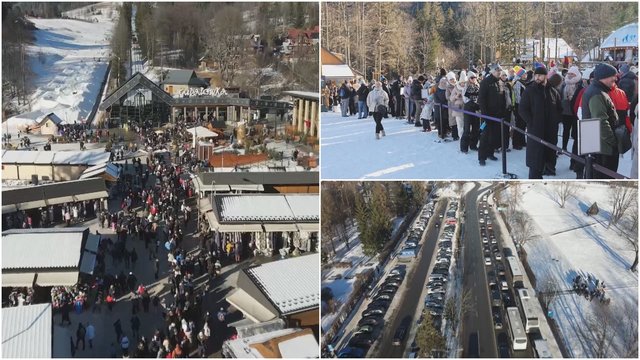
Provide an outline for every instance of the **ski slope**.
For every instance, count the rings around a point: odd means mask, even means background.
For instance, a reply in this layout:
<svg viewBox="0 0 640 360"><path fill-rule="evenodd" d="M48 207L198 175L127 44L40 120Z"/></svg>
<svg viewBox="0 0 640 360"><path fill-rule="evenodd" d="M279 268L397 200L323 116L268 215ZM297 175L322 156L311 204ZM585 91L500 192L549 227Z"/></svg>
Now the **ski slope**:
<svg viewBox="0 0 640 360"><path fill-rule="evenodd" d="M387 136L379 140L375 140L375 124L372 117L358 120L356 116L342 118L340 113L324 112L321 115L321 146L323 179L485 179L493 179L502 178L501 153L496 153L497 161L487 160L486 166L482 167L478 164L477 151L470 151L466 154L459 151L459 141L438 142L437 131L423 133L421 127L417 128L403 120L391 118L383 119L382 123ZM507 155L507 172L514 174L521 179L528 179L528 169L525 163L526 150L511 150ZM550 179L575 179L575 173L569 169L569 157L563 156L558 158L555 177L544 177ZM629 152L620 161L618 172L628 177L631 169L631 158ZM572 146L571 139L568 147Z"/></svg>
<svg viewBox="0 0 640 360"><path fill-rule="evenodd" d="M607 228L611 208L609 204L608 187L606 183L580 183L577 197L568 200L564 208L560 208L554 200L552 189L554 183L536 183L522 183L522 193L520 209L525 211L535 223L540 238L526 242L525 247L528 257L528 262L538 282L538 286L546 279L552 278L557 282L561 291L571 289L573 279L578 274L594 276L606 284L607 294L611 301L610 305L603 305L597 300L590 301L572 292L557 296L551 307L563 341L571 357L595 357L594 335L587 325L590 317L606 306L612 315L613 331L610 357L624 357L628 350L628 339L625 334L628 325L635 323L635 332L637 332L638 306L638 275L628 270L634 259L635 254L618 229L614 227ZM594 216L588 216L584 213L595 201L599 205L600 213Z"/></svg>
<svg viewBox="0 0 640 360"><path fill-rule="evenodd" d="M35 40L33 44L27 48L29 63L33 76L32 85L35 91L30 95L31 110L24 106L22 113L8 119L7 124L3 125L3 130L15 133L35 124L36 114L55 112L64 122L72 124L86 120L94 106L108 66L110 50L109 42L118 13L114 3L94 4L95 13L91 13L86 8L76 9L63 14L67 16L86 20L64 19L50 19L28 18L37 28L33 33ZM96 14L98 9L102 14Z"/></svg>

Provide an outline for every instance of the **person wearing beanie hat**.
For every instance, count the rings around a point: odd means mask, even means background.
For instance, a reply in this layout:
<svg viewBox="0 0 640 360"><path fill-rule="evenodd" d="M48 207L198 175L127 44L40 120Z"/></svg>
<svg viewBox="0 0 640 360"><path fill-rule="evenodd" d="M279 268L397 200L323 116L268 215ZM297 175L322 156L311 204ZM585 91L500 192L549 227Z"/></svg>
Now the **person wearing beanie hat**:
<svg viewBox="0 0 640 360"><path fill-rule="evenodd" d="M613 66L605 63L601 63L596 66L593 72L594 76L593 80L583 94L582 99L582 119L600 119L600 153L594 155L594 162L613 171L617 171L619 158L618 147L618 143L614 132L618 124L618 117L613 103L609 95L615 81L617 72ZM593 169L593 178L602 179L612 178L611 177ZM579 179L582 175L578 173Z"/></svg>
<svg viewBox="0 0 640 360"><path fill-rule="evenodd" d="M411 100L414 105L415 113L413 117L413 122L416 127L422 126L420 119L420 115L422 111L422 89L423 83L419 80L420 76L418 79L414 79L411 85Z"/></svg>
<svg viewBox="0 0 640 360"><path fill-rule="evenodd" d="M548 75L548 71L547 71L546 67L542 66L536 67L534 71L534 75Z"/></svg>
<svg viewBox="0 0 640 360"><path fill-rule="evenodd" d="M507 113L507 106L504 88L500 84L500 75L501 67L497 64L493 64L491 68L490 74L484 78L480 84L478 100L480 108L482 114L497 118L504 118ZM486 159L499 160L494 155L494 150L500 147L500 123L489 120L484 120L484 129L481 134L478 152L478 159L480 166L486 166Z"/></svg>
<svg viewBox="0 0 640 360"><path fill-rule="evenodd" d="M631 68L625 63L621 68L622 74L618 82L618 87L624 91L627 97L627 99L632 100L636 95L636 87L635 82L637 79L637 68L633 67ZM626 65L625 71L622 71Z"/></svg>
<svg viewBox="0 0 640 360"><path fill-rule="evenodd" d="M557 133L562 111L560 94L555 88L548 83L546 69L542 68L536 68L533 82L527 87L522 95L518 109L519 114L526 123L527 129L527 133L535 136L553 144L557 143ZM526 164L529 169L529 179L542 179L542 175L555 175L554 170L556 153L537 141L531 139L527 139L526 146Z"/></svg>

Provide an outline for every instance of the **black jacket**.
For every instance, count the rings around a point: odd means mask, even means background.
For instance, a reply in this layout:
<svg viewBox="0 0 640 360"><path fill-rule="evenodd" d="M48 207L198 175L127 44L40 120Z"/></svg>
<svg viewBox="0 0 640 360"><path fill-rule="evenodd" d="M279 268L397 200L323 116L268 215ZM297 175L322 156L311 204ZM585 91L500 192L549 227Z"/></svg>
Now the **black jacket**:
<svg viewBox="0 0 640 360"><path fill-rule="evenodd" d="M362 85L358 88L357 92L357 96L358 94L359 101L366 101L369 91L368 87L366 85Z"/></svg>
<svg viewBox="0 0 640 360"><path fill-rule="evenodd" d="M624 91L625 91L628 100L631 102L635 95L635 86L634 82L637 77L637 75L630 71L621 77L618 83L618 87Z"/></svg>
<svg viewBox="0 0 640 360"><path fill-rule="evenodd" d="M351 97L351 92L347 85L343 83L343 84L338 91L338 95L339 95L341 99L349 99L350 95Z"/></svg>
<svg viewBox="0 0 640 360"><path fill-rule="evenodd" d="M439 106L434 106L434 119L439 122L441 120L444 122L448 122L448 113L447 108ZM446 105L449 103L446 97L446 90L438 87L434 95L434 103ZM442 114L442 120L440 117Z"/></svg>
<svg viewBox="0 0 640 360"><path fill-rule="evenodd" d="M518 110L520 115L527 125L527 132L553 144L557 143L557 124L561 119L562 110L560 93L548 84L544 86L533 82L527 87L522 95ZM527 140L526 164L529 168L543 170L545 162L548 161L550 156L555 156L552 150L534 140Z"/></svg>
<svg viewBox="0 0 640 360"><path fill-rule="evenodd" d="M500 81L492 75L489 75L483 79L480 85L478 101L480 108L482 114L494 117L501 118L506 115L506 103L505 94L500 92L498 81Z"/></svg>
<svg viewBox="0 0 640 360"><path fill-rule="evenodd" d="M400 96L400 88L401 88L400 84L400 80L398 79L391 84L390 89L391 96L396 96L394 97Z"/></svg>

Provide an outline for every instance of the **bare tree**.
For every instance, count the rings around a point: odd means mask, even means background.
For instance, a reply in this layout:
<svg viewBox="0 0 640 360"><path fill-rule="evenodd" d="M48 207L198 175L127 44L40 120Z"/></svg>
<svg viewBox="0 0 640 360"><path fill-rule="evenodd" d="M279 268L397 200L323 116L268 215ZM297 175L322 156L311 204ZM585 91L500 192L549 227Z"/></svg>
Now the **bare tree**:
<svg viewBox="0 0 640 360"><path fill-rule="evenodd" d="M210 56L219 68L224 85L231 86L243 60L241 57L244 31L242 15L240 9L232 5L227 5L221 9L217 9L209 25L210 29L205 34L206 46Z"/></svg>
<svg viewBox="0 0 640 360"><path fill-rule="evenodd" d="M560 208L564 208L567 200L571 197L575 196L578 191L578 187L576 182L572 182L563 181L555 184L552 188L553 193L556 197L555 201L559 204Z"/></svg>
<svg viewBox="0 0 640 360"><path fill-rule="evenodd" d="M610 204L612 208L609 226L616 224L620 221L628 210L633 206L637 206L637 182L631 182L627 183L611 183L609 191Z"/></svg>
<svg viewBox="0 0 640 360"><path fill-rule="evenodd" d="M594 313L588 316L584 327L579 327L578 330L584 342L591 345L591 354L587 357L601 358L614 357L615 354L612 354L611 348L615 335L615 329L616 323L615 318L611 312L610 307L605 306L594 307Z"/></svg>
<svg viewBox="0 0 640 360"><path fill-rule="evenodd" d="M445 317L452 325L453 330L458 326L460 319L463 319L467 313L473 309L473 303L470 291L465 288L461 294L457 294L451 298L447 300L445 307Z"/></svg>
<svg viewBox="0 0 640 360"><path fill-rule="evenodd" d="M626 241L629 246L634 250L635 254L635 258L633 263L630 267L630 270L636 272L639 260L638 255L639 248L638 243L638 208L632 206L631 210L627 217L628 217L629 221L625 223L625 230L627 230L623 232L623 237Z"/></svg>
<svg viewBox="0 0 640 360"><path fill-rule="evenodd" d="M615 312L617 319L616 323L618 324L620 343L623 344L623 348L618 351L618 356L625 358L638 358L638 308L637 303L630 301L624 301L622 308Z"/></svg>
<svg viewBox="0 0 640 360"><path fill-rule="evenodd" d="M511 216L510 220L512 235L516 244L521 248L529 241L538 238L539 236L536 231L535 225L534 224L527 214L517 211Z"/></svg>
<svg viewBox="0 0 640 360"><path fill-rule="evenodd" d="M537 283L538 287L537 291L539 296L543 303L546 310L550 309L549 308L557 297L560 290L560 287L558 283L557 278L548 272L544 276L544 277L538 280Z"/></svg>

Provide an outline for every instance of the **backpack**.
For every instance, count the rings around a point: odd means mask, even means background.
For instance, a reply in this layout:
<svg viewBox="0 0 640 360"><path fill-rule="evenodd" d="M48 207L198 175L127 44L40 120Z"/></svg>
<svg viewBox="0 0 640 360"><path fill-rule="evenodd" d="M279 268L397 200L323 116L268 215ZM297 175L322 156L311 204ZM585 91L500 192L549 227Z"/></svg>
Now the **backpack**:
<svg viewBox="0 0 640 360"><path fill-rule="evenodd" d="M381 104L380 104L376 106L376 112L384 117L387 115L387 107L385 105Z"/></svg>
<svg viewBox="0 0 640 360"><path fill-rule="evenodd" d="M339 95L342 98L344 98L346 94L345 95L345 90L344 88L340 88Z"/></svg>

